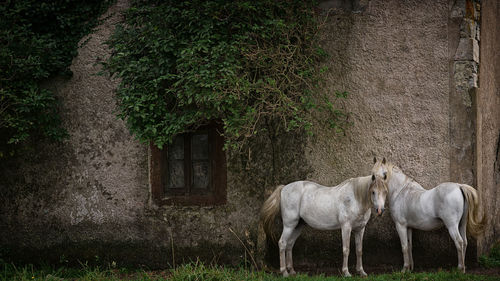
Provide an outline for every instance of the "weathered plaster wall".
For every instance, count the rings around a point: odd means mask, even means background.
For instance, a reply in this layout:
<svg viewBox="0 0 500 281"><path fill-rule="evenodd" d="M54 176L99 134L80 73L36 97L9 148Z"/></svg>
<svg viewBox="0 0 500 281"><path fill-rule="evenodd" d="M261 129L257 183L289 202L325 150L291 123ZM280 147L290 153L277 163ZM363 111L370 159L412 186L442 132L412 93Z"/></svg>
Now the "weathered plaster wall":
<svg viewBox="0 0 500 281"><path fill-rule="evenodd" d="M337 138L327 132L318 130L316 138L309 143L308 158L313 166L312 179L331 186L347 178L370 174L373 156L384 156L401 167L406 174L414 178L425 187L429 188L449 179L450 167L449 138L449 113L448 24L449 10L448 1L395 1L365 1L364 8L357 10L334 10L329 18L324 35L323 45L332 56L328 65L331 70L327 83L327 90L333 92L337 90L348 91L351 95L344 105L351 114L352 126L345 137ZM374 266L381 263L403 264L398 237L389 214L370 221L365 236L365 264ZM416 266L429 265L436 260L423 259L431 255L428 240L439 246L441 260L455 261L455 251L445 235L439 231L431 235L418 233L415 238L417 245L415 251ZM341 255L340 233L335 233L334 243L328 243L325 250L334 252L335 263L339 263ZM311 235L304 235L304 239L297 242L297 249L304 248L305 240L313 240L319 234L326 240L329 235L311 231ZM304 251L303 256L313 257L312 251Z"/></svg>
<svg viewBox="0 0 500 281"><path fill-rule="evenodd" d="M29 260L30 250L37 249L53 248L54 253L48 255L49 259L55 255L69 255L63 245L74 247L99 241L106 243L118 243L135 240L142 236L144 226L138 223L142 218L148 202L148 188L147 165L147 149L134 140L123 123L114 116L115 102L112 92L116 87L117 83L96 74L99 68L97 64L110 53L102 42L110 36L114 25L121 19L117 13L108 20L93 34L74 60L71 69L74 75L70 80L57 79L47 82L46 87L55 91L62 100L61 114L64 125L71 137L61 145L39 143L31 155L17 161L3 162L0 185L1 193L0 201L2 235L0 235L0 245ZM119 1L109 10L108 15L124 9L127 5L125 1ZM109 236L110 231L123 235Z"/></svg>
<svg viewBox="0 0 500 281"><path fill-rule="evenodd" d="M119 0L104 17L110 16L80 49L71 67L74 74L70 80L56 79L48 82L46 86L56 92L62 100L62 118L71 138L59 145L40 143L32 155L2 163L0 169L0 254L26 261L40 260L57 262L62 258L76 264L76 260L115 260L122 264L148 265L162 267L183 261L196 260L197 255L207 262L214 261L237 264L245 260L245 251L238 238L245 242L251 251L255 251L258 215L266 187L305 178L309 167L304 159L305 136L270 136L253 142L245 157L228 155L228 176L227 205L214 207L159 207L152 203L148 175L148 145L141 144L131 136L123 121L116 118L116 105L114 93L118 83L104 76L98 76L99 65L111 52L104 43L122 17L119 13L128 7L128 0Z"/></svg>
<svg viewBox="0 0 500 281"><path fill-rule="evenodd" d="M500 2L493 0L482 1L481 16L481 28L480 65L479 71L480 75L479 84L480 85L477 97L478 109L478 116L477 123L480 130L478 134L478 177L480 180L478 186L481 192L484 205L484 212L487 214L488 220L485 237L478 242L480 242L478 246L480 253L485 253L493 243L500 239L500 188L500 27L500 23L499 19L500 13Z"/></svg>
<svg viewBox="0 0 500 281"><path fill-rule="evenodd" d="M328 18L322 44L332 55L328 65L331 71L324 89L332 92L336 90L349 91L351 95L344 105L351 115L352 126L343 138L318 128L313 139L295 135L268 136L253 142L244 156L228 155L228 172L227 205L213 207L159 207L151 202L148 178L148 148L132 137L121 120L116 119L114 93L117 82L95 74L100 69L98 65L110 52L103 43L111 33L128 1L120 0L108 12L111 16L80 50L72 65L72 79L52 81L46 86L55 90L62 99L64 125L72 136L62 145L40 143L36 152L26 158L0 164L0 227L5 235L0 235L0 250L7 255L26 260L41 258L58 262L61 257L70 260L100 259L115 260L122 264L142 264L161 267L200 256L203 260L237 264L245 261L245 251L238 238L252 251L262 251L265 246L258 243L257 213L264 199L276 184L307 178L326 185L334 185L347 178L369 174L373 156L386 156L427 188L454 178L457 171L464 182L472 184L472 132L469 127L471 110L457 111L455 105L462 106L463 97L455 92L455 56L461 36L460 29L465 9L465 1L430 0L420 1L323 1L320 9L336 8ZM398 238L390 218L387 214L370 222L366 232L364 257L366 266L375 266L384 263L399 266L402 260ZM342 256L339 232L321 232L308 229L297 242L295 258L297 264L312 267L339 265ZM455 266L456 252L446 231L414 234L414 254L417 266ZM267 244L267 258L274 264L277 259L275 245ZM454 149L463 154L461 162L455 163L456 155ZM469 245L469 253L475 254L474 245Z"/></svg>
<svg viewBox="0 0 500 281"><path fill-rule="evenodd" d="M330 71L327 83L327 91L346 90L351 94L344 107L351 113L352 126L348 131L346 137L331 142L333 136L319 129L317 139L311 142L311 151L309 158L315 162L313 178L332 185L342 179L368 173L371 169L373 156L384 156L396 163L408 174L418 179L425 186L435 185L449 177L448 132L449 113L448 68L448 48L447 23L449 14L447 1L370 1L363 12L356 13L343 11L334 12L329 18L322 43L332 56L329 65Z"/></svg>

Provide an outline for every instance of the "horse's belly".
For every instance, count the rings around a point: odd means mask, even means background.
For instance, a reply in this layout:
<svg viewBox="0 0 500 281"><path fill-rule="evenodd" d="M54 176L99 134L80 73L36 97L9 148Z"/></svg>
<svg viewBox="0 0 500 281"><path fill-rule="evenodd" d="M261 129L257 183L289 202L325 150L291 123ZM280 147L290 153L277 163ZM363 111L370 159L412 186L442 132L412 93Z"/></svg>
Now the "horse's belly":
<svg viewBox="0 0 500 281"><path fill-rule="evenodd" d="M353 212L349 212L345 211L336 210L334 211L325 213L319 212L305 212L301 213L301 218L310 226L316 229L325 230L331 230L340 229L342 225L348 223L353 229L357 229L361 228L365 226L370 217L370 211L368 211L363 214L357 214Z"/></svg>
<svg viewBox="0 0 500 281"><path fill-rule="evenodd" d="M412 228L418 229L420 230L429 231L442 227L443 225L442 221L438 218L433 218L431 219L420 220L418 221L408 223L408 226Z"/></svg>
<svg viewBox="0 0 500 281"><path fill-rule="evenodd" d="M330 218L320 219L317 217L309 217L305 216L301 218L306 222L306 224L313 228L321 230L331 230L340 229L341 225L340 224L337 220Z"/></svg>

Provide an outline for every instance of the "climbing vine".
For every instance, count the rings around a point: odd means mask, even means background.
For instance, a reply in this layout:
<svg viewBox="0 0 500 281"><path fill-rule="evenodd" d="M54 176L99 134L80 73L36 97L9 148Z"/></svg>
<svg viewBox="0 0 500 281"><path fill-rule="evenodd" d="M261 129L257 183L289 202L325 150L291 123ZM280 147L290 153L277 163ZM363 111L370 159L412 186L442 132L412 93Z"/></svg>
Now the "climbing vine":
<svg viewBox="0 0 500 281"><path fill-rule="evenodd" d="M97 23L97 18L109 5L112 1L102 0L81 1L59 0L46 1L30 0L7 0L0 3L0 158L13 155L22 148L27 141L43 138L59 141L66 137L67 133L61 126L61 120L59 114L59 103L53 92L40 87L41 82L54 75L71 76L69 67L73 58L77 54L78 42L84 35L88 34Z"/></svg>
<svg viewBox="0 0 500 281"><path fill-rule="evenodd" d="M344 129L345 113L335 107L335 98L346 98L346 93L326 94L319 90L322 75L327 69L319 67L328 54L318 46L318 33L321 25L314 11L315 2L298 0L286 1L265 0L253 1L181 1L177 0L157 1L140 0L134 1L125 16L125 22L117 28L109 42L114 54L104 63L105 71L121 80L117 93L119 104L119 116L126 121L131 131L143 142L153 141L159 148L170 142L176 134L190 131L215 119L222 123L227 146L238 149L251 137L273 130L304 130L311 133L314 121L310 111L317 110L329 113L328 124L336 130Z"/></svg>

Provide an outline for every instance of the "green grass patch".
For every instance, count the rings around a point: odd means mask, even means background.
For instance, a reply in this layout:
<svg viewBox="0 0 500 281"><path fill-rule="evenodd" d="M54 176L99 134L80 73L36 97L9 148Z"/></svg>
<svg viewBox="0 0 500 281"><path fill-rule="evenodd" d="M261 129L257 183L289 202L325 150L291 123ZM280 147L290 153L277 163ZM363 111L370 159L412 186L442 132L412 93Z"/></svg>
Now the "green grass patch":
<svg viewBox="0 0 500 281"><path fill-rule="evenodd" d="M184 280L188 281L251 280L305 280L309 281L322 280L396 280L477 280L498 280L497 276L476 275L470 274L463 274L457 271L445 271L429 273L425 272L421 273L394 273L375 275L371 275L367 278L356 277L346 278L335 276L326 276L322 275L310 276L303 274L291 277L285 279L278 274L261 271L252 271L241 268L232 268L221 266L207 266L199 262L182 265L173 269L157 271L133 270L116 268L115 265L110 265L105 268L99 267L92 267L82 264L80 268L75 268L46 266L36 267L32 265L18 266L8 263L0 262L0 280L118 280L172 280L177 281Z"/></svg>
<svg viewBox="0 0 500 281"><path fill-rule="evenodd" d="M500 266L500 241L497 241L490 250L490 252L488 255L484 255L479 258L479 262L482 267L491 268L499 268Z"/></svg>

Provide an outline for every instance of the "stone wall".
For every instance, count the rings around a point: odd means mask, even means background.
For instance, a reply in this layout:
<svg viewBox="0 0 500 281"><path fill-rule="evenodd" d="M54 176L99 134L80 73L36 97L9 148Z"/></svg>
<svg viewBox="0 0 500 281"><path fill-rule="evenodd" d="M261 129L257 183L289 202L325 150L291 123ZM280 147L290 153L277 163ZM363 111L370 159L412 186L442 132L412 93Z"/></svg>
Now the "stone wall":
<svg viewBox="0 0 500 281"><path fill-rule="evenodd" d="M500 237L500 191L500 51L500 23L499 19L500 11L500 4L498 1L491 0L487 1L482 1L481 14L481 33L479 79L479 88L477 98L478 109L477 120L477 126L478 130L477 139L477 170L478 186L481 192L484 205L484 212L487 214L488 222L485 235L479 242L478 248L480 253L485 253L493 243L497 242Z"/></svg>
<svg viewBox="0 0 500 281"><path fill-rule="evenodd" d="M451 56L450 71L450 109L449 113L450 123L450 176L449 181L465 183L476 186L474 171L475 167L474 162L475 127L475 117L476 111L475 96L478 86L479 49L480 29L479 18L480 12L479 7L479 2L468 0L455 1L452 7L449 23L450 32L449 49L449 55Z"/></svg>
<svg viewBox="0 0 500 281"><path fill-rule="evenodd" d="M117 261L119 265L144 265L162 267L200 258L208 262L239 264L250 260L244 246L254 254L263 252L272 266L278 261L276 245L258 240L258 211L263 201L275 185L308 178L325 185L334 185L347 178L369 174L373 156L386 157L427 188L449 180L473 184L479 165L475 155L475 90L477 80L477 35L478 17L468 17L479 10L476 2L456 0L392 1L323 1L319 8L326 16L322 44L331 55L325 91L348 91L351 95L343 105L350 114L352 125L343 137L317 127L315 136L285 135L264 137L253 142L244 156L228 154L227 204L213 207L156 206L151 200L148 173L148 145L137 142L130 134L122 121L116 118L114 92L118 82L96 74L100 63L110 52L104 43L121 17L120 13L128 6L128 1L120 0L109 10L107 19L80 50L71 67L74 75L70 80L55 79L46 85L61 97L64 124L71 137L61 145L39 143L33 155L0 164L0 227L4 235L0 235L0 252L3 256L24 261L75 262L79 260ZM498 79L490 75L496 64L492 62L480 67L480 96L485 107L481 114L483 154L482 171L486 180L480 185L485 195L494 192L490 184L498 175L498 166L491 156L498 144L498 120L489 113L499 111L492 101L494 91L498 102ZM323 232L307 229L296 243L295 260L300 268L322 268L340 265L341 255L340 232ZM402 263L399 240L388 213L370 221L366 232L364 257L367 268L384 264L399 267ZM446 231L414 233L414 254L416 266L456 266L456 251ZM481 59L495 56L495 47L484 50L483 43L498 40L492 29L486 29L487 35L481 41ZM473 264L476 254L475 244L470 243L468 261ZM494 19L495 11L481 20L488 27ZM490 228L487 241L493 240L498 232ZM486 208L493 209L495 203L490 200ZM482 73L489 73L483 85Z"/></svg>

